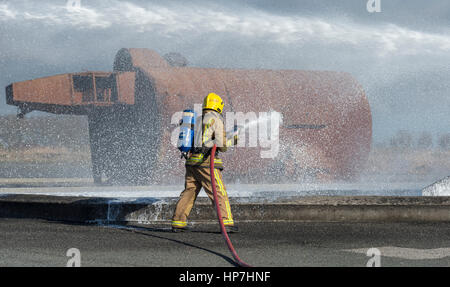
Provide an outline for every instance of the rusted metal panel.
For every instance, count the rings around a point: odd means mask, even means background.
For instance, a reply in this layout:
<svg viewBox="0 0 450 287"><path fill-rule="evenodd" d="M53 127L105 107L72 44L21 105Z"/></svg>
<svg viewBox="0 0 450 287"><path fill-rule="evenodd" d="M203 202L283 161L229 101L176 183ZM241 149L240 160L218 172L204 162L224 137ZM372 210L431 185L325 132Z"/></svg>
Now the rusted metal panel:
<svg viewBox="0 0 450 287"><path fill-rule="evenodd" d="M88 105L109 106L118 100L118 94L117 83L115 74L110 72L86 72L82 73L72 74L73 92L74 104L79 105Z"/></svg>
<svg viewBox="0 0 450 287"><path fill-rule="evenodd" d="M338 177L351 177L366 160L371 141L371 118L369 106L361 87L347 73L327 72L312 72L288 70L281 71L261 70L234 70L191 68L166 69L148 68L144 70L155 86L157 101L154 103L160 105L162 126L169 130L171 116L175 113L202 101L203 97L210 92L216 92L224 98L227 107L225 111L231 111L247 113L252 112L256 113L274 111L282 113L284 124L280 131L280 142L281 148L279 158L302 167L314 168ZM264 169L278 159L264 159L260 157L261 147L254 148L238 148L229 155L225 155L227 164L233 171L241 173L248 172L249 168L256 169ZM166 137L163 146L167 147L174 156L177 152Z"/></svg>
<svg viewBox="0 0 450 287"><path fill-rule="evenodd" d="M124 103L130 105L134 105L135 103L135 73L133 72L122 72L117 74L118 96L118 102L120 103Z"/></svg>
<svg viewBox="0 0 450 287"><path fill-rule="evenodd" d="M94 85L94 78L92 73L80 73L71 75L72 83L72 88L74 103L74 105L80 105L89 103L93 102L95 98Z"/></svg>
<svg viewBox="0 0 450 287"><path fill-rule="evenodd" d="M62 74L64 75L59 75L37 79L14 83L13 86L13 101L18 102L40 103L44 104L67 105L72 105L72 95L70 74Z"/></svg>
<svg viewBox="0 0 450 287"><path fill-rule="evenodd" d="M102 107L111 106L118 103L123 104L134 105L134 100L135 72L124 72L118 73L97 71L95 72L87 72L59 75L14 83L7 88L7 103L14 105L26 104L29 109L48 111L60 111L59 106L75 107L92 106L98 106ZM79 114L83 111L73 109L74 113ZM70 110L65 109L63 113L70 113ZM47 105L53 105L50 109Z"/></svg>

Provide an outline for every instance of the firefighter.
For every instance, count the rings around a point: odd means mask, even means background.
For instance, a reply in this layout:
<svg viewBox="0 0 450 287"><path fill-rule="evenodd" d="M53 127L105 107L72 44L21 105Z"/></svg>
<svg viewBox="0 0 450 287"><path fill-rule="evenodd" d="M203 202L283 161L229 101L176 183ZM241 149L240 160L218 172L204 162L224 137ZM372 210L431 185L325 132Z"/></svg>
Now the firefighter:
<svg viewBox="0 0 450 287"><path fill-rule="evenodd" d="M190 151L186 160L185 189L181 194L176 206L172 220L172 231L178 232L187 230L187 219L192 209L199 192L202 186L214 205L214 200L211 182L211 176L215 178L219 207L221 211L223 222L227 232L237 232L238 230L234 223L226 190L221 172L223 169L223 162L218 156L218 152L225 152L229 146L237 145L237 132L233 133L228 140L224 127L224 122L222 114L224 103L220 96L214 93L210 93L204 98L202 109L202 116L196 119L194 144L196 145ZM214 174L211 175L210 166L210 152L215 143L217 147L214 162Z"/></svg>

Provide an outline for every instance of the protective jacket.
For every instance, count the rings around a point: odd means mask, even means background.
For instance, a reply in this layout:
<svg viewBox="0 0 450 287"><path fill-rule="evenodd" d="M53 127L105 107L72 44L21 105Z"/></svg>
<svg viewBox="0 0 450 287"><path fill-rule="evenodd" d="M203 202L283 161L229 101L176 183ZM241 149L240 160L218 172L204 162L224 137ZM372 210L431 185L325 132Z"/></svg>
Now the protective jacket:
<svg viewBox="0 0 450 287"><path fill-rule="evenodd" d="M229 146L233 146L233 139L227 139L226 132L224 126L224 121L222 115L215 111L211 110L204 110L203 115L196 119L194 142L194 147L190 155L186 161L186 166L209 167L210 159L210 152L215 143L218 148L215 157L215 163L214 161L215 168L223 169L223 164L222 159L219 159L218 152L225 152Z"/></svg>

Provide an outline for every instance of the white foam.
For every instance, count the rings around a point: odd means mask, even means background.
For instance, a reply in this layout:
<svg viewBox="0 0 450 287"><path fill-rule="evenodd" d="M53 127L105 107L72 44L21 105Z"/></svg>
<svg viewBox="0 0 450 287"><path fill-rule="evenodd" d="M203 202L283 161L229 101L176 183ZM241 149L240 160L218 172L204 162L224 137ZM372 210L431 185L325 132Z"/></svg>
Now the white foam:
<svg viewBox="0 0 450 287"><path fill-rule="evenodd" d="M306 183L302 184L231 184L227 185L227 192L230 197L269 199L289 196L318 196L355 195L375 195L386 196L393 195L397 196L404 195L419 195L423 183L333 183L327 184ZM178 197L183 189L182 185L163 186L155 185L149 186L97 186L75 187L48 187L8 188L0 188L0 195L15 194L25 194L78 197L114 198L120 201L134 201L138 200L153 202L160 199L170 197ZM202 190L198 197L207 197L206 193Z"/></svg>
<svg viewBox="0 0 450 287"><path fill-rule="evenodd" d="M450 196L450 176L447 177L427 187L422 190L422 195L425 196Z"/></svg>
<svg viewBox="0 0 450 287"><path fill-rule="evenodd" d="M450 256L450 248L421 249L415 248L408 248L393 246L387 246L383 247L377 247L383 257L388 257L405 259L410 260L432 260L445 258ZM368 248L362 248L358 249L354 249L342 250L344 251L358 253L367 254L370 249Z"/></svg>

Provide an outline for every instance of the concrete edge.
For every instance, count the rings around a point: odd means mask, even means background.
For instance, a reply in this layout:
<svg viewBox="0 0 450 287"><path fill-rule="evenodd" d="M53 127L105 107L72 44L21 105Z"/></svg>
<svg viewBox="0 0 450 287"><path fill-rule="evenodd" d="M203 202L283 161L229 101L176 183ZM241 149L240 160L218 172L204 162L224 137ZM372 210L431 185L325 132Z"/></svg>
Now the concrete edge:
<svg viewBox="0 0 450 287"><path fill-rule="evenodd" d="M263 199L235 198L230 199L233 216L236 221L298 221L321 222L450 222L450 197L399 197L363 196L352 197L346 196L340 197L311 197L281 198L268 201ZM1 195L0 200L0 218L35 218L48 220L89 223L117 223L132 222L145 224L170 222L177 198L157 198L131 199L103 198L71 197L34 195ZM203 221L216 221L216 215L211 203L207 198L198 198L189 218L190 222Z"/></svg>

